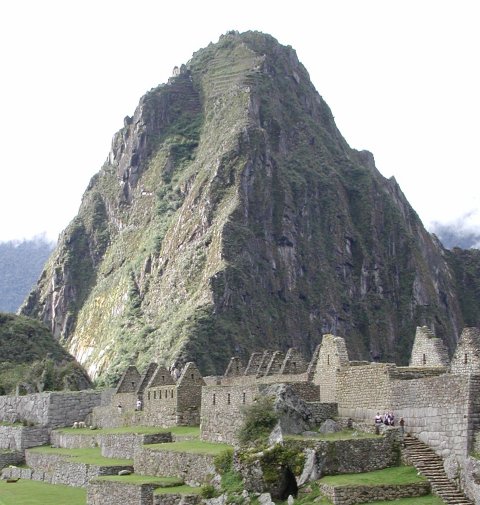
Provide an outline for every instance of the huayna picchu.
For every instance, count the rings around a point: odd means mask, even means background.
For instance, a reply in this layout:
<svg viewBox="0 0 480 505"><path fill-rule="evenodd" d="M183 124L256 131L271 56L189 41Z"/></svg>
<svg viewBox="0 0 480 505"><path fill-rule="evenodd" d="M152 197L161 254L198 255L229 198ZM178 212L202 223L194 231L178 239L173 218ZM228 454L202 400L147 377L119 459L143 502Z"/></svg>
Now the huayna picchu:
<svg viewBox="0 0 480 505"><path fill-rule="evenodd" d="M131 362L143 367L150 362L195 361L203 374L219 373L233 354L245 360L251 352L269 348L284 351L293 346L305 357L311 356L323 333L344 334L352 359L376 359L407 363L415 327L426 325L444 341L451 355L462 327L478 325L479 304L476 258L465 268L460 254L452 255L423 226L394 179L383 178L369 152L352 150L338 130L329 107L315 89L292 47L280 45L273 37L257 32L229 32L175 69L169 81L149 91L113 139L111 151L101 170L93 177L83 197L79 212L64 232L39 281L20 311L43 321L93 377L111 383Z"/></svg>

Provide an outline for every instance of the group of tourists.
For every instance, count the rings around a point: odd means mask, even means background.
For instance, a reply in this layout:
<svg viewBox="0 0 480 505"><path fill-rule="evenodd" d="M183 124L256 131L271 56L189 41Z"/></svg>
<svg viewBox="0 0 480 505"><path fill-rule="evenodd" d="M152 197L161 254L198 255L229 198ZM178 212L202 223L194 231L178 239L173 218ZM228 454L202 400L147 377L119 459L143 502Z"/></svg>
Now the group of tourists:
<svg viewBox="0 0 480 505"><path fill-rule="evenodd" d="M393 412L385 412L382 416L378 411L375 417L375 425L378 425L383 424L389 426L394 426L395 422L395 420Z"/></svg>
<svg viewBox="0 0 480 505"><path fill-rule="evenodd" d="M391 426L395 426L395 417L392 411L388 412L384 412L382 416L378 411L374 419L375 426L375 430L376 434L380 434L380 426L382 425ZM399 423L402 437L404 434L404 430L405 422L402 416Z"/></svg>

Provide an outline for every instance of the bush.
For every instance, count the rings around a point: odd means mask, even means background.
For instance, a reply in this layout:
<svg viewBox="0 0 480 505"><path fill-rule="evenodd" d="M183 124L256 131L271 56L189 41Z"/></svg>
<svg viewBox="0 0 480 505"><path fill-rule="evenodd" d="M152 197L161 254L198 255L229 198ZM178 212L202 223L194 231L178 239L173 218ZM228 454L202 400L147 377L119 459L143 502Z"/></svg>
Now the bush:
<svg viewBox="0 0 480 505"><path fill-rule="evenodd" d="M201 486L201 489L200 493L203 498L207 499L214 498L216 495L216 491L213 485L209 484L205 484Z"/></svg>
<svg viewBox="0 0 480 505"><path fill-rule="evenodd" d="M214 459L214 465L216 470L219 474L223 475L231 470L233 461L233 449L228 449L218 454Z"/></svg>
<svg viewBox="0 0 480 505"><path fill-rule="evenodd" d="M278 421L278 417L274 410L273 399L274 398L263 396L256 399L256 401L251 405L245 408L243 412L244 416L244 420L238 434L240 443L243 444L247 444L266 439L277 422Z"/></svg>

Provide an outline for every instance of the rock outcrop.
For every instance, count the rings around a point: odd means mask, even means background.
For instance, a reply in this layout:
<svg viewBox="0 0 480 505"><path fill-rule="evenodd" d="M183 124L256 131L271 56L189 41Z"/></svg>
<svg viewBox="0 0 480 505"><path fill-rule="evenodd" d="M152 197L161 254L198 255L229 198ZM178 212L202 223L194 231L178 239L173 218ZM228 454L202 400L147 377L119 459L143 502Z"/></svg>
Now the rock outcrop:
<svg viewBox="0 0 480 505"><path fill-rule="evenodd" d="M131 360L142 366L153 360L195 360L206 374L223 370L230 355L245 357L260 347L286 349L293 346L309 358L323 332L344 335L354 358L364 359L372 355L389 361L406 362L416 326L427 325L452 349L463 321L455 279L441 244L427 232L394 179L385 179L376 168L371 153L352 150L337 129L331 111L311 83L308 74L291 47L280 45L273 37L255 32L229 33L198 52L167 83L149 91L114 138L108 160L87 187L78 215L64 232L38 284L24 304L21 312L43 320L94 377L115 378Z"/></svg>

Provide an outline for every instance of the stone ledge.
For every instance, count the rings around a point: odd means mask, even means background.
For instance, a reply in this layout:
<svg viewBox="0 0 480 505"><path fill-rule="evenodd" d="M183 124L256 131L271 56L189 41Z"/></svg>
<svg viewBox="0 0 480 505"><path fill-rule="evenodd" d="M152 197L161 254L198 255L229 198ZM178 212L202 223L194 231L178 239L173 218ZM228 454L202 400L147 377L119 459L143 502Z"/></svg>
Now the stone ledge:
<svg viewBox="0 0 480 505"><path fill-rule="evenodd" d="M320 483L320 489L325 496L335 505L353 505L357 504L383 500L384 501L397 499L401 498L416 497L428 495L431 490L429 482L416 483L401 485L389 485L367 486L368 485L334 486Z"/></svg>
<svg viewBox="0 0 480 505"><path fill-rule="evenodd" d="M128 470L133 473L133 465L97 465L73 461L67 456L55 454L39 454L26 451L26 461L31 469L32 473L30 478L34 480L41 480L53 484L63 484L75 487L85 487L91 478L107 475L115 475L121 470Z"/></svg>

